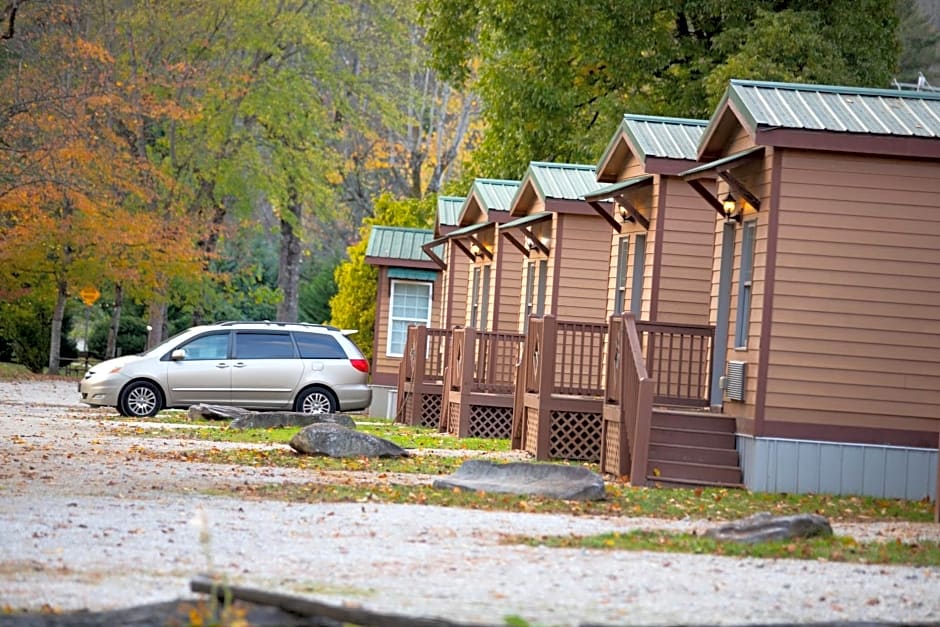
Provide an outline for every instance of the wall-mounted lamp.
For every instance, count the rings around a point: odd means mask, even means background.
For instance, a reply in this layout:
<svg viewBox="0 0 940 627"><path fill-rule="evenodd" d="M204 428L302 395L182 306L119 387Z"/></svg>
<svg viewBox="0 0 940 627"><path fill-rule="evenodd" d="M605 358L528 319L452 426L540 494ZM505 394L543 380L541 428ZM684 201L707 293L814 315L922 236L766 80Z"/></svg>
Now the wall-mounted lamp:
<svg viewBox="0 0 940 627"><path fill-rule="evenodd" d="M532 250L536 248L536 244L535 244L534 240L527 236L525 238L525 246L528 250Z"/></svg>
<svg viewBox="0 0 940 627"><path fill-rule="evenodd" d="M622 205L618 205L618 211L622 221L626 222L630 216L628 209Z"/></svg>
<svg viewBox="0 0 940 627"><path fill-rule="evenodd" d="M482 252L480 246L475 243L472 243L469 249L472 255L476 257L480 256Z"/></svg>
<svg viewBox="0 0 940 627"><path fill-rule="evenodd" d="M722 207L725 218L725 221L730 221L732 217L735 213L737 209L737 202L731 193L728 193L722 203Z"/></svg>

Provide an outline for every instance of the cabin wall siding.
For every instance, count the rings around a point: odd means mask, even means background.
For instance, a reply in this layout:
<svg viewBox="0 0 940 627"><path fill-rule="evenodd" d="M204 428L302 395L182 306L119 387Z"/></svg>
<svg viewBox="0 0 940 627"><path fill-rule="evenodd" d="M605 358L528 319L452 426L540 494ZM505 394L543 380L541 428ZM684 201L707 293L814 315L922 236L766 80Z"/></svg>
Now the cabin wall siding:
<svg viewBox="0 0 940 627"><path fill-rule="evenodd" d="M569 320L593 322L604 322L608 298L608 272L610 251L600 243L607 241L610 226L598 216L567 214L559 214L554 217L564 240L559 247L559 238L553 237L553 254L557 255L560 249L562 255L558 276L554 275L555 265L550 259L548 276L550 288L546 296L546 304L554 302L554 289L558 290L557 309L555 313L560 320Z"/></svg>
<svg viewBox="0 0 940 627"><path fill-rule="evenodd" d="M707 324L709 315L711 266L713 251L713 240L709 230L715 219L715 212L703 203L701 198L686 182L674 177L668 177L658 193L665 189L665 221L661 243L662 249L659 285L655 321L688 324ZM652 272L654 246L656 245L656 223L651 221L647 261L648 273Z"/></svg>
<svg viewBox="0 0 940 627"><path fill-rule="evenodd" d="M467 320L466 305L469 295L469 263L465 254L452 242L448 242L450 253L447 271L441 272L447 284L442 286L441 309L444 313L441 317L443 327L450 328L456 325L465 325Z"/></svg>
<svg viewBox="0 0 940 627"><path fill-rule="evenodd" d="M940 340L940 213L940 164L789 150L783 153L774 310L765 408L767 420L796 421L890 429L940 430Z"/></svg>

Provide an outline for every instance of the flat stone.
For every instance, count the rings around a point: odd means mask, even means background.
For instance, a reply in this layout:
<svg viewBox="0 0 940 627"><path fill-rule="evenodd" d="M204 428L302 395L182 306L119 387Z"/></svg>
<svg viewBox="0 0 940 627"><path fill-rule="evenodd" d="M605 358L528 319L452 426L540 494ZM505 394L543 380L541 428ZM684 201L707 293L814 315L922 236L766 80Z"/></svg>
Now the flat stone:
<svg viewBox="0 0 940 627"><path fill-rule="evenodd" d="M815 514L801 514L785 516L775 516L767 512L760 512L749 517L721 525L708 530L705 535L717 540L744 543L753 543L820 536L831 536L833 532L831 525L825 517Z"/></svg>
<svg viewBox="0 0 940 627"><path fill-rule="evenodd" d="M239 407L208 404L195 404L188 407L188 415L191 420L203 419L212 420L232 420L254 412Z"/></svg>
<svg viewBox="0 0 940 627"><path fill-rule="evenodd" d="M356 423L350 416L343 414L313 414L298 412L271 411L273 412L251 412L236 418L231 422L230 427L235 429L258 428L273 428L295 426L305 426L318 423L329 423L338 424L350 429L356 429Z"/></svg>
<svg viewBox="0 0 940 627"><path fill-rule="evenodd" d="M555 464L518 462L499 464L483 460L467 460L449 477L437 479L432 484L434 488L532 495L568 500L602 500L605 496L604 481L602 476L583 467Z"/></svg>
<svg viewBox="0 0 940 627"><path fill-rule="evenodd" d="M312 455L320 455L338 458L361 457L406 457L409 453L397 445L387 440L332 423L316 423L304 427L290 439L289 445L297 452Z"/></svg>

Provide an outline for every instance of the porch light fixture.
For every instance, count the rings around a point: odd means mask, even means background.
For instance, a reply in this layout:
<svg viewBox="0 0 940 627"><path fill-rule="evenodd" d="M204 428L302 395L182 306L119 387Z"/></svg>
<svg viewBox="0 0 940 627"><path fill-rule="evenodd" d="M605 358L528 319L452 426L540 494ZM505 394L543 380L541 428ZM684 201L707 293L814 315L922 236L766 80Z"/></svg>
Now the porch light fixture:
<svg viewBox="0 0 940 627"><path fill-rule="evenodd" d="M624 205L618 205L618 209L622 222L626 222L630 216L629 211Z"/></svg>
<svg viewBox="0 0 940 627"><path fill-rule="evenodd" d="M470 244L470 250L471 254L475 257L479 257L482 253L481 247L475 243Z"/></svg>
<svg viewBox="0 0 940 627"><path fill-rule="evenodd" d="M737 208L737 202L731 193L728 193L722 203L722 207L725 218L726 221L730 221L735 212Z"/></svg>

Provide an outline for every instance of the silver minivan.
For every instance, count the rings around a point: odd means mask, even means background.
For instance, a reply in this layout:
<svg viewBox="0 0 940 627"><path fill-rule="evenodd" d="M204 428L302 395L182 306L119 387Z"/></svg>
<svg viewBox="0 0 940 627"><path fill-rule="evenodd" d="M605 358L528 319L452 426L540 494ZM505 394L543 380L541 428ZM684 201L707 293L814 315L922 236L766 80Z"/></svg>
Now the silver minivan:
<svg viewBox="0 0 940 627"><path fill-rule="evenodd" d="M308 413L329 413L364 410L371 403L371 389L368 384L369 366L361 351L347 336L351 333L331 326L300 323L261 322L225 322L190 328L143 354L104 361L89 369L79 384L81 402L93 406L113 406L124 416L138 417L154 415L163 408L187 407L199 403L236 406L256 410L290 410Z"/></svg>

